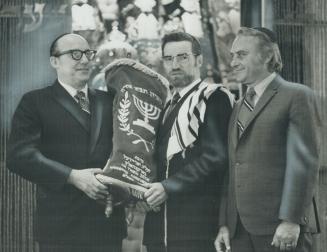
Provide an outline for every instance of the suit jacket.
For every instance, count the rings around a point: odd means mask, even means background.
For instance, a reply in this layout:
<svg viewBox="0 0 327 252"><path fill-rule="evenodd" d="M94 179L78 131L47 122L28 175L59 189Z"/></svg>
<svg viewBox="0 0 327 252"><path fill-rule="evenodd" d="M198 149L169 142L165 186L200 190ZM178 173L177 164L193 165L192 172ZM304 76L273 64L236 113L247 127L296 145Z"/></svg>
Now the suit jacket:
<svg viewBox="0 0 327 252"><path fill-rule="evenodd" d="M89 95L91 115L86 114L63 87L57 81L51 86L30 92L24 95L19 104L14 115L7 153L7 166L12 171L32 182L37 184L37 202L34 228L36 239L41 242L70 243L86 243L109 244L120 242L125 233L124 215L122 209L116 209L110 219L104 218L104 206L89 198L85 193L66 183L71 169L103 168L112 150L112 95L100 91L89 90Z"/></svg>
<svg viewBox="0 0 327 252"><path fill-rule="evenodd" d="M234 108L229 125L229 177L228 196L221 209L220 225L228 225L232 237L235 232L238 215L247 231L256 235L264 235L273 234L282 220L300 224L303 231L317 232L318 225L313 195L318 173L318 157L317 116L316 105L313 93L310 89L303 85L288 82L278 76L270 83L257 103L251 117L239 139L238 135L237 120L243 99L239 101Z"/></svg>
<svg viewBox="0 0 327 252"><path fill-rule="evenodd" d="M172 126L185 96L180 100L159 130L157 158L158 162L158 179L162 184L169 197L166 203L167 213L167 241L172 241L203 240L207 241L213 239L217 232L218 218L218 209L217 205L220 193L220 182L224 172L227 170L228 161L227 152L227 132L228 122L231 112L231 105L228 96L223 92L218 89L208 98L204 121L200 127L198 137L193 147L187 148L184 154L179 153L174 155L169 164L169 177L166 178L167 167L166 152ZM163 204L159 213L149 212L146 217L145 226L144 243L147 244L163 242L165 235L165 218L164 214L165 208Z"/></svg>

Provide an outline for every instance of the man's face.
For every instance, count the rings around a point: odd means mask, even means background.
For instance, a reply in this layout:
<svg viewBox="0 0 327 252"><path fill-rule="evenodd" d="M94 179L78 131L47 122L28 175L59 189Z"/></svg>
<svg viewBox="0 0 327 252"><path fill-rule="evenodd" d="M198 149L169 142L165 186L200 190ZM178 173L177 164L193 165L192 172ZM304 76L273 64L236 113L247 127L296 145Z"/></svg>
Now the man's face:
<svg viewBox="0 0 327 252"><path fill-rule="evenodd" d="M165 46L163 52L163 57L164 67L167 74L167 77L174 88L182 88L187 86L196 79L200 77L199 73L200 71L199 69L202 63L200 57L202 56L197 56L193 55L191 42L187 41L180 41L178 42L168 42Z"/></svg>
<svg viewBox="0 0 327 252"><path fill-rule="evenodd" d="M257 83L263 79L269 73L265 63L261 56L262 54L259 48L257 38L249 36L238 36L235 40L232 46L231 51L232 60L231 65L235 79L239 82L243 84L252 84Z"/></svg>
<svg viewBox="0 0 327 252"><path fill-rule="evenodd" d="M83 54L81 59L77 60L73 59L70 53L55 57L52 56L50 60L53 67L57 70L58 78L66 84L78 89L84 87L89 78L90 74L90 62L87 58L85 54ZM73 34L69 34L59 39L57 49L57 53L59 53L70 50L79 50L84 51L90 48L86 40L79 36Z"/></svg>

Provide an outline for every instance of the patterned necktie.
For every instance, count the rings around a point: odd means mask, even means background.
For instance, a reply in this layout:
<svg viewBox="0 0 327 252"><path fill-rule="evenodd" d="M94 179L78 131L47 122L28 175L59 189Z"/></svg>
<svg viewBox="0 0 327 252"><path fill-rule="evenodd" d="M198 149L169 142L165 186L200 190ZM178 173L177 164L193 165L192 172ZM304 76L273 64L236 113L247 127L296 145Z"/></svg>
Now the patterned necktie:
<svg viewBox="0 0 327 252"><path fill-rule="evenodd" d="M178 102L180 98L180 94L178 92L174 94L171 100L171 102L168 109L167 114L168 115L170 114Z"/></svg>
<svg viewBox="0 0 327 252"><path fill-rule="evenodd" d="M238 128L239 137L241 136L243 132L245 127L247 124L254 109L254 98L256 94L256 93L253 87L250 87L247 91L245 97L241 106L237 122Z"/></svg>
<svg viewBox="0 0 327 252"><path fill-rule="evenodd" d="M86 96L84 92L82 91L77 91L76 95L74 96L76 99L78 103L82 110L89 114L90 114L89 103L89 102L86 98Z"/></svg>

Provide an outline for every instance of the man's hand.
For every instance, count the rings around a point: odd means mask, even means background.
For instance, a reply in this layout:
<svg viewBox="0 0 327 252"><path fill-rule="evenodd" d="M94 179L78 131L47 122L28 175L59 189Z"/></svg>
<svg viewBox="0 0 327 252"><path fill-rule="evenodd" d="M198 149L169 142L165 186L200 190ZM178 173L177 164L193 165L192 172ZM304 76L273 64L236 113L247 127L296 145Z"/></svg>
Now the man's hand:
<svg viewBox="0 0 327 252"><path fill-rule="evenodd" d="M142 201L138 201L135 206L136 210L136 211L145 213L150 211L152 210L148 204L146 202Z"/></svg>
<svg viewBox="0 0 327 252"><path fill-rule="evenodd" d="M230 244L229 230L228 229L226 226L222 226L219 230L218 234L215 240L214 244L217 252L229 252L231 251Z"/></svg>
<svg viewBox="0 0 327 252"><path fill-rule="evenodd" d="M168 197L167 193L166 193L164 188L161 183L157 183L159 182L155 183L149 184L144 185L144 186L149 189L144 193L144 197L149 206L153 209L153 208L157 207L163 203Z"/></svg>
<svg viewBox="0 0 327 252"><path fill-rule="evenodd" d="M77 188L82 191L89 197L96 200L104 200L109 194L107 186L106 186L101 183L95 178L95 174L97 174L102 173L102 169L98 168L90 168L88 169L79 170L73 169L71 172L69 176L67 181L68 183L73 185Z"/></svg>
<svg viewBox="0 0 327 252"><path fill-rule="evenodd" d="M272 241L271 245L274 246L282 251L287 251L292 250L296 248L300 232L300 228L299 224L289 222L285 221L282 221L282 222L277 228Z"/></svg>
<svg viewBox="0 0 327 252"><path fill-rule="evenodd" d="M160 211L160 207L157 207L151 208L146 202L142 201L138 201L136 204L135 209L136 207L136 211L145 213L151 211L158 212Z"/></svg>

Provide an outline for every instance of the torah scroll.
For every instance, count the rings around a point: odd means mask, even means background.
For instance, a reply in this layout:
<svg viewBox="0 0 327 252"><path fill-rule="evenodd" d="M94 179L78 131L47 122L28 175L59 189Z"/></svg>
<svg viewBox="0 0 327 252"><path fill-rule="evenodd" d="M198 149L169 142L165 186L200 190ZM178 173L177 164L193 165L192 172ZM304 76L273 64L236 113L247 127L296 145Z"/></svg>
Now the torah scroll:
<svg viewBox="0 0 327 252"><path fill-rule="evenodd" d="M156 163L155 159L156 139L158 128L162 118L162 114L167 95L168 85L168 81L163 77L142 64L130 59L121 59L113 62L104 69L105 73L108 90L115 89L115 96L113 106L113 150L111 156L104 169L104 173L96 176L98 180L104 184L109 185L114 195L116 201L120 201L138 200L143 199L145 188L141 185L155 181L156 177Z"/></svg>

